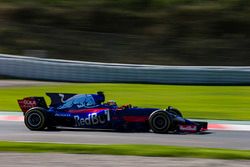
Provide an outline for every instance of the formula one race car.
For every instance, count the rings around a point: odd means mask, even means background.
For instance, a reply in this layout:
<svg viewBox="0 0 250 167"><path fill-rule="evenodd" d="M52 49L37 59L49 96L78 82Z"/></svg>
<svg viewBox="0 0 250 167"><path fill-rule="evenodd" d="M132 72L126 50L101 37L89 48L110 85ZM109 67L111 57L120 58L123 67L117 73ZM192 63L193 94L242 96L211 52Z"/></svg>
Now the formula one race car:
<svg viewBox="0 0 250 167"><path fill-rule="evenodd" d="M151 130L156 133L195 132L207 131L207 122L195 122L183 118L181 112L171 106L163 110L156 108L146 108L132 107L132 105L124 105L120 107L113 101L109 101L104 104L105 98L103 92L97 92L97 94L79 94L57 93L45 93L51 98L51 103L49 107L47 107L44 97L28 97L17 101L24 114L24 120L26 127L32 130L41 130L59 127L76 127L81 128L104 129L108 129L120 131L149 131Z"/></svg>

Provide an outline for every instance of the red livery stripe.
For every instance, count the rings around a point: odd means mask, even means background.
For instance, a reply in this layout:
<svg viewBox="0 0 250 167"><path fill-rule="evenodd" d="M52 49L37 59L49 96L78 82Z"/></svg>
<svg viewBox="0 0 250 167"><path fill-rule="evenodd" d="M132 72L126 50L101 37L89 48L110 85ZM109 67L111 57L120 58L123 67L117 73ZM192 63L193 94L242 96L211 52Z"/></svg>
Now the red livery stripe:
<svg viewBox="0 0 250 167"><path fill-rule="evenodd" d="M67 112L71 113L75 113L73 114L80 113L94 113L104 110L108 110L108 108L93 108L89 109L84 109L70 110Z"/></svg>
<svg viewBox="0 0 250 167"><path fill-rule="evenodd" d="M144 122L148 120L148 116L124 116L123 119L127 122Z"/></svg>

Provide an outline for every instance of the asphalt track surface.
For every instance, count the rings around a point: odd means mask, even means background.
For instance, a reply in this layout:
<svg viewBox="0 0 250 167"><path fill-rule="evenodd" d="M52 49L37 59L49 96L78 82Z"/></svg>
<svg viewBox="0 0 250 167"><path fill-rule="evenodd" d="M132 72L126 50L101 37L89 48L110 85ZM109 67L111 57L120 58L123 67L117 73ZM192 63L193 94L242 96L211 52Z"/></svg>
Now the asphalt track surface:
<svg viewBox="0 0 250 167"><path fill-rule="evenodd" d="M7 121L0 121L0 140L11 141L52 142L50 143L70 143L93 144L154 144L165 145L188 146L202 147L219 148L228 148L237 149L250 150L250 144L249 140L250 136L250 133L246 131L210 131L210 133L202 134L158 134L147 132L149 133L123 133L108 131L85 130L79 129L72 129L60 128L54 131L31 131L26 128L23 122Z"/></svg>
<svg viewBox="0 0 250 167"><path fill-rule="evenodd" d="M153 167L184 167L182 166L189 167L224 167L222 166L231 167L248 167L250 162L249 160L227 160L209 159L187 158L175 158L149 157L127 156L119 156L103 155L69 154L47 153L0 153L0 160L1 164L5 167L52 167L50 166L57 167L70 167L68 166L77 167L81 167L85 166L90 167L100 167L98 166L107 167L115 166L118 167Z"/></svg>

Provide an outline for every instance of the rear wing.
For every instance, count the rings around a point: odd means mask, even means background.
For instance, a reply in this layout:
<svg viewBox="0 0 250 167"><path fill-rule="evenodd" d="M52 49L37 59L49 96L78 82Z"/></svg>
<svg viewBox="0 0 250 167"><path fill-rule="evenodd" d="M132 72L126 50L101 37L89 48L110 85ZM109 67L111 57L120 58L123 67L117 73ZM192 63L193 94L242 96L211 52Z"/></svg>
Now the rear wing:
<svg viewBox="0 0 250 167"><path fill-rule="evenodd" d="M19 106L24 114L26 112L31 108L36 107L41 107L45 109L47 109L48 108L45 100L44 97L26 97L26 98L19 100L18 101Z"/></svg>

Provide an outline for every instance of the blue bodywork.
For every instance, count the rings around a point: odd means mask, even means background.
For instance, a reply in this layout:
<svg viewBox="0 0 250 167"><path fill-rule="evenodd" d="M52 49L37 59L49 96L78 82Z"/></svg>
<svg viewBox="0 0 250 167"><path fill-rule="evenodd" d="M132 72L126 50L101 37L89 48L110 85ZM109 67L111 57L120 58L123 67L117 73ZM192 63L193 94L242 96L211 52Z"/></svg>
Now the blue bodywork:
<svg viewBox="0 0 250 167"><path fill-rule="evenodd" d="M51 104L48 108L43 97L28 97L18 101L20 106L24 113L34 108L34 104L36 105L35 107L41 108L46 115L46 122L48 127L58 126L71 127L89 128L100 129L107 129L141 131L150 131L149 121L150 115L154 112L161 109L155 108L143 108L133 107L130 105L125 105L120 107L113 101L105 103L105 96L101 91L96 94L78 94L56 93L47 93L51 100ZM166 111L173 121L173 126L172 130L179 130L179 127L176 125L189 125L196 126L198 123L187 120L176 114L170 113L167 109L161 111ZM32 104L32 106L26 105L28 104ZM30 103L24 103L28 101Z"/></svg>
<svg viewBox="0 0 250 167"><path fill-rule="evenodd" d="M79 95L69 94L47 93L47 94L51 99L52 102L50 106L47 111L50 119L49 123L53 126L57 125L71 127L91 128L100 129L125 129L144 130L148 130L148 119L151 113L159 109L156 108L143 108L133 107L129 105L125 106L119 107L115 104L104 103L105 97L101 94L77 94Z"/></svg>

